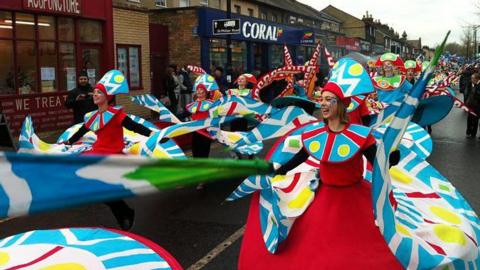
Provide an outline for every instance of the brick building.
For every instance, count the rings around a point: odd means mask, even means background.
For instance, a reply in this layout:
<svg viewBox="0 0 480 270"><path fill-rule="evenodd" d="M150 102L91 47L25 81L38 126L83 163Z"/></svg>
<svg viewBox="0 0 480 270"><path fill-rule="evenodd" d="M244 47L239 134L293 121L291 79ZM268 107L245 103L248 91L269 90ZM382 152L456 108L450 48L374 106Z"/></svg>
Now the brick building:
<svg viewBox="0 0 480 270"><path fill-rule="evenodd" d="M142 94L151 92L150 63L150 47L149 24L149 15L148 10L140 4L125 0L114 0L113 5L113 21L114 37L113 39L114 47L115 67L123 72L126 76L130 85L130 95L119 95L116 99L117 104L123 106L128 113L143 117L149 118L151 114L149 109L133 104L130 100L128 96Z"/></svg>

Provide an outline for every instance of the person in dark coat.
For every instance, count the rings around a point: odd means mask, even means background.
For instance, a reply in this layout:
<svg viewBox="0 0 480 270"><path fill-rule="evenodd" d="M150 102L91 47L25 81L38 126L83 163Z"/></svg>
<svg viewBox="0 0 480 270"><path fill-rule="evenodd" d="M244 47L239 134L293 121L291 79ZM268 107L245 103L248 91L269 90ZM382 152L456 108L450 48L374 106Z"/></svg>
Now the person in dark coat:
<svg viewBox="0 0 480 270"><path fill-rule="evenodd" d="M469 93L466 101L466 105L474 111L478 115L480 115L480 73L474 73L471 77L472 87ZM467 124L466 136L469 138L475 138L477 133L479 122L479 117L473 115L469 113L468 115Z"/></svg>
<svg viewBox="0 0 480 270"><path fill-rule="evenodd" d="M74 117L74 124L82 123L84 120L84 115L89 112L97 109L97 107L93 101L93 90L92 86L88 83L88 76L86 72L82 71L78 78L77 87L69 92L67 98L65 102L65 106L70 109L73 109Z"/></svg>
<svg viewBox="0 0 480 270"><path fill-rule="evenodd" d="M174 77L175 75L176 77L176 66L174 65L170 65L167 69L167 75L164 82L164 88L167 96L168 96L170 103L168 107L170 111L174 114L176 114L177 113L178 101L175 91L175 89L178 85Z"/></svg>
<svg viewBox="0 0 480 270"><path fill-rule="evenodd" d="M223 68L219 67L216 67L214 71L214 78L217 83L219 87L219 89L222 94L222 95L226 95L226 91L228 90L229 86L229 84L225 77L223 73L224 73Z"/></svg>
<svg viewBox="0 0 480 270"><path fill-rule="evenodd" d="M472 67L468 66L467 66L465 70L461 73L459 86L460 88L460 93L461 91L464 95L464 101L465 103L468 97L468 96L472 89L472 83L471 79L473 72L474 74Z"/></svg>

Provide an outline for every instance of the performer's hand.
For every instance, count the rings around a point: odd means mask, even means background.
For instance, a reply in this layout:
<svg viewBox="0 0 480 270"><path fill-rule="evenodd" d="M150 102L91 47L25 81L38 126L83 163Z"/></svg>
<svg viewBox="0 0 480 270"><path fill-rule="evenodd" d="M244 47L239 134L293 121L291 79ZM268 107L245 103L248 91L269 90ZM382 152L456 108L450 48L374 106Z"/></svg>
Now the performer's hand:
<svg viewBox="0 0 480 270"><path fill-rule="evenodd" d="M400 160L400 151L398 150L396 150L390 153L389 162L389 167L390 167L394 166L398 164Z"/></svg>

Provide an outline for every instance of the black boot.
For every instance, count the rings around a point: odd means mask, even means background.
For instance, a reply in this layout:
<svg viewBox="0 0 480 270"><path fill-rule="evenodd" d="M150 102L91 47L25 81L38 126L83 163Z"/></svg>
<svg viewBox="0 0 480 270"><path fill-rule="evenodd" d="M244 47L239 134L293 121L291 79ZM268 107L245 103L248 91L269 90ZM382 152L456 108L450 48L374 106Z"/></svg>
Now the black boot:
<svg viewBox="0 0 480 270"><path fill-rule="evenodd" d="M111 202L106 203L110 208L120 228L125 231L128 231L133 227L135 218L135 213L134 209L130 208L126 202L122 200Z"/></svg>

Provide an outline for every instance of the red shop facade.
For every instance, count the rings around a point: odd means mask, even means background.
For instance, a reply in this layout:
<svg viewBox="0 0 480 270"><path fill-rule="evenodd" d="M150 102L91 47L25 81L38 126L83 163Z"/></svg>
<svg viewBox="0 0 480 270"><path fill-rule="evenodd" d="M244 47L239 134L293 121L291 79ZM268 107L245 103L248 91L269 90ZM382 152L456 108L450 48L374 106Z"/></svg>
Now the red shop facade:
<svg viewBox="0 0 480 270"><path fill-rule="evenodd" d="M16 136L26 115L32 115L35 131L42 132L65 129L73 123L73 113L64 107L64 102L69 91L76 87L77 78L82 69L87 72L91 84L95 83L108 70L114 67L112 0L10 0L0 2L0 106L8 121L11 130Z"/></svg>

